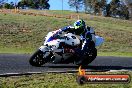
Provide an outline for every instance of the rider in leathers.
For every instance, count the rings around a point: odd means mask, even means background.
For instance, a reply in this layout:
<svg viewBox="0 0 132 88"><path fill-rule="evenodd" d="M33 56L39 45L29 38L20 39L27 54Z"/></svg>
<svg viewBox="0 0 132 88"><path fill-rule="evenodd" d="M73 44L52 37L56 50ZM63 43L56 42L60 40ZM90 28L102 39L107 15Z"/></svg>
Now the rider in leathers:
<svg viewBox="0 0 132 88"><path fill-rule="evenodd" d="M56 32L54 35L54 37L55 37L63 32L70 32L76 35L79 35L82 42L81 50L79 51L80 53L79 52L80 56L84 55L88 48L87 48L90 42L91 41L95 42L95 33L92 27L86 26L84 21L82 20L77 20L74 24L74 26L68 26L58 30Z"/></svg>

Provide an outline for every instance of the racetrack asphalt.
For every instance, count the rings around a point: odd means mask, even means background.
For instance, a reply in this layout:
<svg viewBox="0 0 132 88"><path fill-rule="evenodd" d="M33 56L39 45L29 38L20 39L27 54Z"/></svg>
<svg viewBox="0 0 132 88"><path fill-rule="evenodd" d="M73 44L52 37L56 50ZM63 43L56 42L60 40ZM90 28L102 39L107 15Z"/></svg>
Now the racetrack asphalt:
<svg viewBox="0 0 132 88"><path fill-rule="evenodd" d="M11 73L18 73L35 72L39 72L56 71L65 71L74 70L78 70L78 66L73 64L52 64L48 63L41 67L34 67L29 64L29 59L31 55L29 54L0 54L0 74ZM92 70L123 70L121 69L128 70L132 70L132 57L121 57L105 56L98 56L94 61L87 66L86 65L85 69Z"/></svg>

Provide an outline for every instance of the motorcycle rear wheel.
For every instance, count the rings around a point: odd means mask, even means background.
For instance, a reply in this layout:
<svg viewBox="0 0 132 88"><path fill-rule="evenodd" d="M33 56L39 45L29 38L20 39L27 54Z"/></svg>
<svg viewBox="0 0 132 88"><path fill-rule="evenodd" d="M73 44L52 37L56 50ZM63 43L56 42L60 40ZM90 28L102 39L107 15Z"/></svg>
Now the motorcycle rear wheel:
<svg viewBox="0 0 132 88"><path fill-rule="evenodd" d="M87 55L81 57L84 59L79 60L76 64L80 66L80 65L85 66L89 64L96 58L97 54L97 49L95 48Z"/></svg>

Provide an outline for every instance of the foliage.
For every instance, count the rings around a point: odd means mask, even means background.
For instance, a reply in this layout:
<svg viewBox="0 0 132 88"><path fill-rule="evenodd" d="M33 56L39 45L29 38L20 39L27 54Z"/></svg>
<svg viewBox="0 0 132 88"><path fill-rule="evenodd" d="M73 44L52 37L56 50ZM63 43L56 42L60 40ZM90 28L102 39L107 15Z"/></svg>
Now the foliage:
<svg viewBox="0 0 132 88"><path fill-rule="evenodd" d="M5 0L0 0L0 8L2 8L3 3L4 5Z"/></svg>
<svg viewBox="0 0 132 88"><path fill-rule="evenodd" d="M132 0L121 0L127 4L130 14L130 17L132 17Z"/></svg>
<svg viewBox="0 0 132 88"><path fill-rule="evenodd" d="M4 8L9 9L13 9L14 7L14 3L12 1L9 5L9 3L5 3L4 6Z"/></svg>
<svg viewBox="0 0 132 88"><path fill-rule="evenodd" d="M91 5L92 0L84 0L83 4L84 2L84 7L85 13L90 13L92 10L92 3Z"/></svg>
<svg viewBox="0 0 132 88"><path fill-rule="evenodd" d="M69 0L69 2L68 2L70 7L73 8L75 8L77 13L78 13L80 8L82 7L83 1L84 0Z"/></svg>
<svg viewBox="0 0 132 88"><path fill-rule="evenodd" d="M23 8L27 7L35 9L49 9L50 7L49 3L47 2L50 0L22 0L18 3L18 7L22 7Z"/></svg>
<svg viewBox="0 0 132 88"><path fill-rule="evenodd" d="M128 7L129 7L129 11L130 9L131 4L128 6L128 4L126 7L126 5L121 2L123 1L117 0L113 0L109 3L111 4L107 4L107 0L83 0L85 12L88 13L94 13L95 15L102 14L103 16L107 16L116 17L123 19L129 19L129 14Z"/></svg>
<svg viewBox="0 0 132 88"><path fill-rule="evenodd" d="M110 3L109 15L113 17L117 17L117 16L122 19L129 19L129 13L128 9L126 5L121 3L121 1L117 0L112 0Z"/></svg>
<svg viewBox="0 0 132 88"><path fill-rule="evenodd" d="M106 0L83 0L84 1L83 3L84 3L85 12L87 12L87 10L89 10L88 12L91 13L91 12L89 12L89 11L92 11L92 10L94 11L94 14L100 13L101 12L101 10L104 6L106 6Z"/></svg>

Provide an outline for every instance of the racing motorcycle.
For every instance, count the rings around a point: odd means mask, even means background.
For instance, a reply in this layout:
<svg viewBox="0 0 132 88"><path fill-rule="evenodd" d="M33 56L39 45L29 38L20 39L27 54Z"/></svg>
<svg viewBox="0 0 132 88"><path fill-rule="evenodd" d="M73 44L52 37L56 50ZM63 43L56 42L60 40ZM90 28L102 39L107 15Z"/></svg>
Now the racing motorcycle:
<svg viewBox="0 0 132 88"><path fill-rule="evenodd" d="M58 34L58 38L54 38L53 35L57 32L55 31L51 31L53 32L49 32L46 36L43 44L30 58L29 61L30 65L34 66L39 67L45 64L45 63L62 64L67 64L72 63L78 65L87 65L93 61L96 57L97 55L97 51L96 47L101 45L104 41L103 37L97 36L95 36L95 42L90 42L87 48L88 48L86 52L80 57L81 48L82 42L77 35L75 35L72 33L67 33L59 35Z"/></svg>

